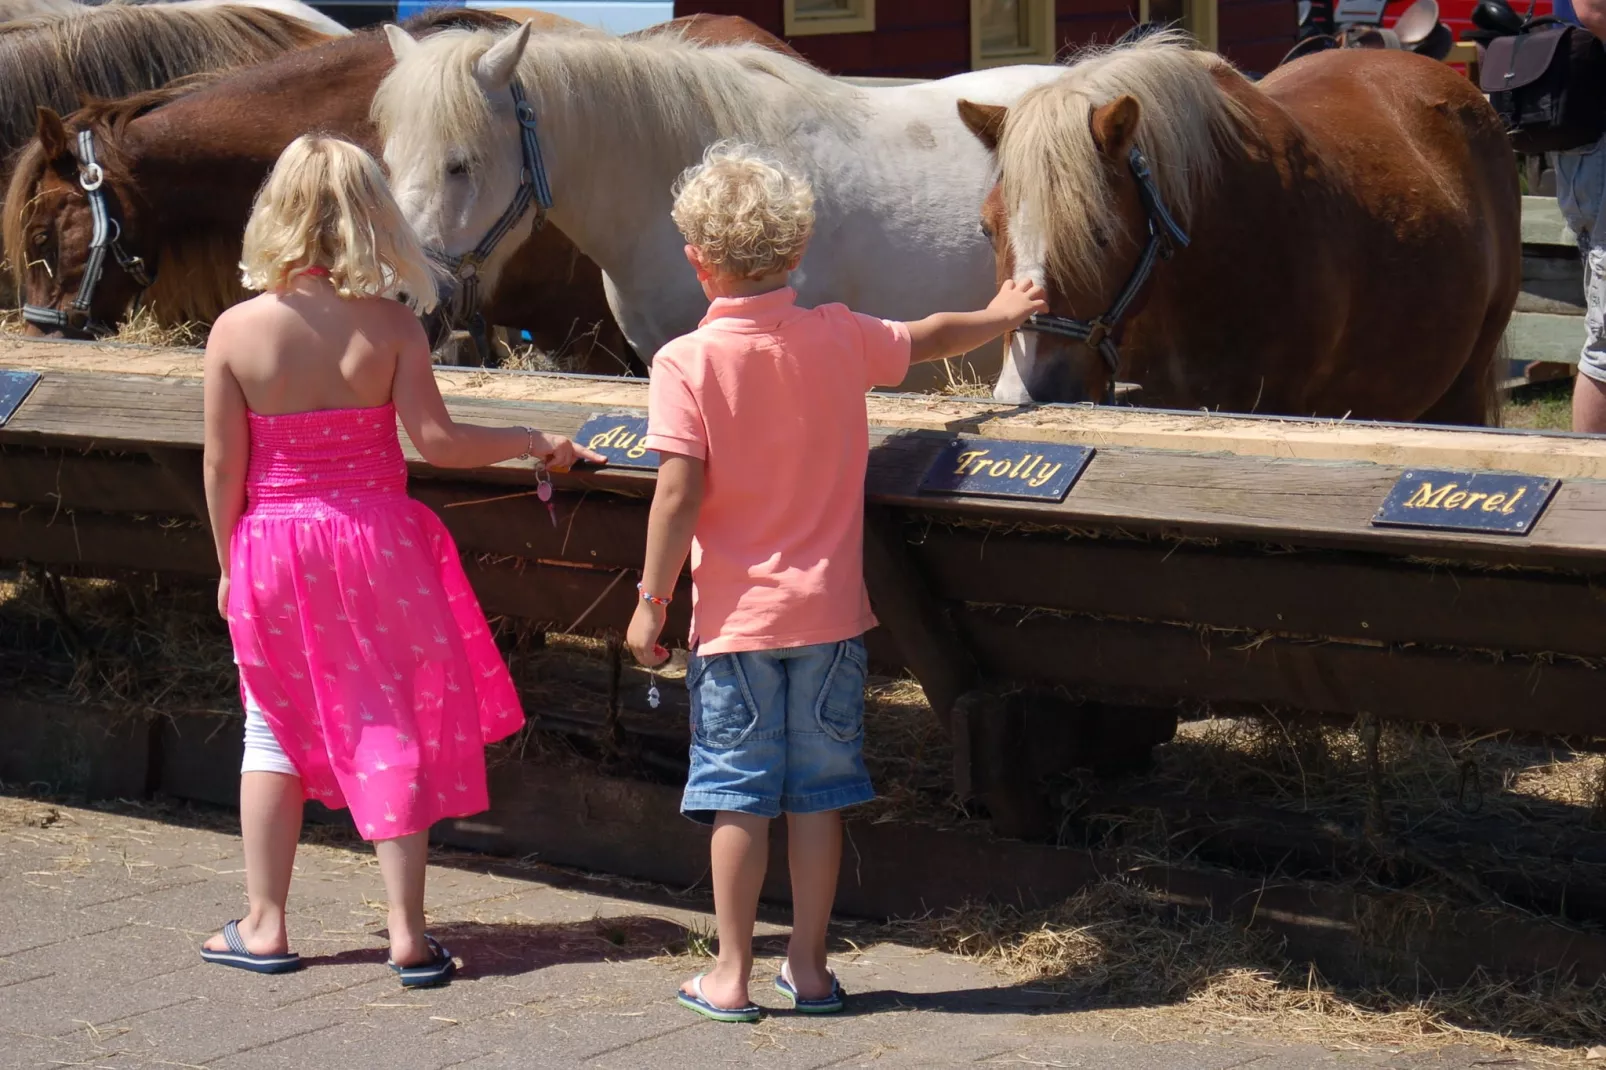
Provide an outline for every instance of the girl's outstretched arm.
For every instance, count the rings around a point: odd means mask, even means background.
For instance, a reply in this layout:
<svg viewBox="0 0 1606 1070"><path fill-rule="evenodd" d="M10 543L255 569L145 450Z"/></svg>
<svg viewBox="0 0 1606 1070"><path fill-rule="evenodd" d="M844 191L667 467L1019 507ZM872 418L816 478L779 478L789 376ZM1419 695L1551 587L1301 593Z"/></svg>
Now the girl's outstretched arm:
<svg viewBox="0 0 1606 1070"><path fill-rule="evenodd" d="M435 380L427 339L421 325L410 313L398 316L402 337L391 393L396 410L414 446L428 464L445 468L483 467L523 455L526 451L545 460L553 469L565 470L578 460L605 463L601 455L572 443L569 439L519 427L490 427L454 421L447 410Z"/></svg>

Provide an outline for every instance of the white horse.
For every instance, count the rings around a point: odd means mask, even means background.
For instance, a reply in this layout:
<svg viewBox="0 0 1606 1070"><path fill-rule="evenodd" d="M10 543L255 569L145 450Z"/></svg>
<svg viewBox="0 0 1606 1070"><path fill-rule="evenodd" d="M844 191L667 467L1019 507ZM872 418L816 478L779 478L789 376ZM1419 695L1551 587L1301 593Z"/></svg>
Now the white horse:
<svg viewBox="0 0 1606 1070"><path fill-rule="evenodd" d="M999 68L911 86L864 88L839 81L798 60L751 45L704 47L675 37L632 41L589 35L444 31L420 42L387 25L397 64L381 85L372 106L398 203L427 246L452 258L470 252L497 225L521 188L524 153L511 90L515 85L533 108L552 200L549 219L602 267L611 305L627 339L643 357L696 326L707 306L670 217L672 182L715 141L733 137L782 155L810 177L818 200L816 233L793 281L803 305L840 301L862 312L896 320L985 306L995 289L993 253L979 223L980 206L995 177L991 157L959 119L958 99L1004 104L1064 72L1047 65ZM529 232L537 213L528 210L479 268L480 283L492 288L502 264ZM1001 361L996 346L977 359L976 372L992 376Z"/></svg>

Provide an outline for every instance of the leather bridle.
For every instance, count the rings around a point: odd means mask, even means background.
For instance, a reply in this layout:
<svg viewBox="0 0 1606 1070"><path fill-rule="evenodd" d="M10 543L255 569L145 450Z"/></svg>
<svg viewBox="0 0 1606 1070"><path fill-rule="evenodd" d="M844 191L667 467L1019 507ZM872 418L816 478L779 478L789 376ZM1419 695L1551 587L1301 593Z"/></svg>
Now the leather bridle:
<svg viewBox="0 0 1606 1070"><path fill-rule="evenodd" d="M1188 246L1189 238L1167 209L1156 186L1145 157L1138 147L1132 146L1127 159L1145 211L1148 235L1143 251L1123 287L1109 308L1101 315L1092 319L1081 319L1048 313L1033 314L1020 328L1088 344L1100 354L1110 374L1108 400L1113 403L1115 375L1120 363L1119 340L1123 319L1150 278L1158 261L1170 259L1178 249Z"/></svg>
<svg viewBox="0 0 1606 1070"><path fill-rule="evenodd" d="M512 201L472 251L454 257L432 252L432 258L458 280L458 288L446 313L452 327L468 327L479 315L479 269L534 203L537 213L533 229L539 231L544 225L553 202L538 136L537 115L516 78L509 86L520 130L522 166L520 183Z"/></svg>
<svg viewBox="0 0 1606 1070"><path fill-rule="evenodd" d="M93 135L91 129L82 129L77 134L78 184L85 194L92 216L92 234L87 258L77 294L66 309L25 304L22 311L25 321L40 328L53 329L83 328L92 330L98 326L90 315L95 291L104 276L107 251L141 289L151 286L152 276L141 258L126 251L121 244L121 226L111 215L110 201L104 189L104 171L96 159Z"/></svg>

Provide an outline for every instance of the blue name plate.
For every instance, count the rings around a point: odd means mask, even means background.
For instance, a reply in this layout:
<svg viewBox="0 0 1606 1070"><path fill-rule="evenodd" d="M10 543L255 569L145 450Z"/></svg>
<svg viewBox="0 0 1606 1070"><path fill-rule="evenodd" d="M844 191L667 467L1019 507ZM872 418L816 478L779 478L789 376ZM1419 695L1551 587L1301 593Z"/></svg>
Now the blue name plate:
<svg viewBox="0 0 1606 1070"><path fill-rule="evenodd" d="M1559 480L1527 476L1435 470L1412 470L1403 473L1371 520L1374 525L1444 529L1523 536L1529 534L1559 485Z"/></svg>
<svg viewBox="0 0 1606 1070"><path fill-rule="evenodd" d="M41 377L39 372L6 370L0 373L0 427L4 427L20 407Z"/></svg>
<svg viewBox="0 0 1606 1070"><path fill-rule="evenodd" d="M1054 445L982 439L956 439L945 447L934 460L919 485L921 492L965 496L1004 498L1060 502L1084 470L1094 453L1092 448L1067 445Z"/></svg>
<svg viewBox="0 0 1606 1070"><path fill-rule="evenodd" d="M659 453L644 448L643 441L647 431L646 417L624 414L598 414L589 418L575 435L573 441L605 456L610 467L644 469L657 469L660 463Z"/></svg>

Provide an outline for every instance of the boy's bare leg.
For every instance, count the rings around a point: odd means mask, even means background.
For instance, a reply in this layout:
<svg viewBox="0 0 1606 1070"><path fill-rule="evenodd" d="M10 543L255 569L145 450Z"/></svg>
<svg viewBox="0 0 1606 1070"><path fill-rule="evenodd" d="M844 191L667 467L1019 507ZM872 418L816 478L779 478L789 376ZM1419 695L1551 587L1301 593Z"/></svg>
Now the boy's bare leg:
<svg viewBox="0 0 1606 1070"><path fill-rule="evenodd" d="M388 929L392 962L403 967L425 965L432 961L433 954L425 939L424 893L428 854L428 832L424 831L397 838L378 841L374 844L389 900Z"/></svg>
<svg viewBox="0 0 1606 1070"><path fill-rule="evenodd" d="M718 951L716 964L703 979L703 995L716 1006L727 1009L746 1007L750 1002L748 989L753 960L753 937L759 898L767 866L769 818L723 811L717 813L711 845L711 866L718 933ZM694 994L689 980L681 989L688 994Z"/></svg>
<svg viewBox="0 0 1606 1070"><path fill-rule="evenodd" d="M818 813L788 815L788 842L793 904L793 929L788 948L788 959L792 981L799 998L806 1000L827 998L831 993L832 985L827 966L827 933L837 885L842 851L842 828L840 810Z"/></svg>
<svg viewBox="0 0 1606 1070"><path fill-rule="evenodd" d="M289 951L285 912L303 814L303 792L300 777L272 772L248 772L241 775L240 807L249 912L239 923L240 934L249 953L259 955L284 954ZM229 950L220 932L205 943L210 950Z"/></svg>

